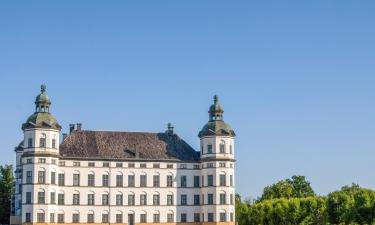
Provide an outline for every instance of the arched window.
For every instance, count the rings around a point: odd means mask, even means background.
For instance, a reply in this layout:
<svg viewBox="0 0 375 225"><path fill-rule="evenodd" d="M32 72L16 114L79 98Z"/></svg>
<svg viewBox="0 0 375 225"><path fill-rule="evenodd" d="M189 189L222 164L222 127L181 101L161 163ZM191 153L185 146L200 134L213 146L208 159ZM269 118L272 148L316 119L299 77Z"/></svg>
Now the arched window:
<svg viewBox="0 0 375 225"><path fill-rule="evenodd" d="M153 214L153 223L160 223L160 211L156 210L155 210Z"/></svg>
<svg viewBox="0 0 375 225"><path fill-rule="evenodd" d="M140 223L147 223L147 212L143 210L142 212L141 210L140 217Z"/></svg>
<svg viewBox="0 0 375 225"><path fill-rule="evenodd" d="M93 210L89 210L87 214L87 223L94 223L95 222L94 217L95 217L94 212Z"/></svg>
<svg viewBox="0 0 375 225"><path fill-rule="evenodd" d="M106 210L102 212L102 223L109 223L109 212Z"/></svg>
<svg viewBox="0 0 375 225"><path fill-rule="evenodd" d="M119 224L123 223L123 213L122 212L118 210L116 213L116 223Z"/></svg>
<svg viewBox="0 0 375 225"><path fill-rule="evenodd" d="M169 210L167 213L167 222L170 223L174 223L174 214L173 210Z"/></svg>
<svg viewBox="0 0 375 225"><path fill-rule="evenodd" d="M72 214L72 223L80 223L80 214L78 210L74 210Z"/></svg>

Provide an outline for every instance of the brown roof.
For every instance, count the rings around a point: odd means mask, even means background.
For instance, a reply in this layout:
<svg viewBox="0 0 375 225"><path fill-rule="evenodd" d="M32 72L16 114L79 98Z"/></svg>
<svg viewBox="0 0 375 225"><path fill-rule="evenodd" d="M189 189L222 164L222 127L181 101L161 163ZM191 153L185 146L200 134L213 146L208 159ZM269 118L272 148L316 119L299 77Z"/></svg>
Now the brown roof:
<svg viewBox="0 0 375 225"><path fill-rule="evenodd" d="M194 161L199 160L199 152L196 151L176 134L160 133L128 132L98 131L74 131L60 144L60 155L63 157L80 157L107 159L152 159L163 160L167 159L176 160Z"/></svg>

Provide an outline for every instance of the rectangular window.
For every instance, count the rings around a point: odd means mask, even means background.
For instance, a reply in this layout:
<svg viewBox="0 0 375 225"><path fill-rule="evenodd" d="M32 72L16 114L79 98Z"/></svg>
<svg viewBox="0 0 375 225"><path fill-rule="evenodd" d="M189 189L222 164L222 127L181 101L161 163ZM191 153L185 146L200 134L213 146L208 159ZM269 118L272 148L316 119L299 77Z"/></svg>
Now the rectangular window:
<svg viewBox="0 0 375 225"><path fill-rule="evenodd" d="M117 215L116 213L116 223L121 224L119 223L123 223L123 214L118 213Z"/></svg>
<svg viewBox="0 0 375 225"><path fill-rule="evenodd" d="M233 154L233 148L231 144L230 147L230 154Z"/></svg>
<svg viewBox="0 0 375 225"><path fill-rule="evenodd" d="M31 192L26 192L26 204L31 204Z"/></svg>
<svg viewBox="0 0 375 225"><path fill-rule="evenodd" d="M95 175L93 174L88 174L88 186L92 186L90 187L95 186Z"/></svg>
<svg viewBox="0 0 375 225"><path fill-rule="evenodd" d="M87 223L94 223L94 214L90 213L91 214L87 214Z"/></svg>
<svg viewBox="0 0 375 225"><path fill-rule="evenodd" d="M225 144L220 144L220 153L225 153Z"/></svg>
<svg viewBox="0 0 375 225"><path fill-rule="evenodd" d="M37 222L40 223L44 223L45 221L45 214L43 213L37 213Z"/></svg>
<svg viewBox="0 0 375 225"><path fill-rule="evenodd" d="M130 206L134 206L135 204L135 195L128 195L128 205Z"/></svg>
<svg viewBox="0 0 375 225"><path fill-rule="evenodd" d="M43 191L39 192L38 193L38 204L45 204L45 192Z"/></svg>
<svg viewBox="0 0 375 225"><path fill-rule="evenodd" d="M173 214L172 213L168 213L167 216L167 222L169 223L173 223L174 221Z"/></svg>
<svg viewBox="0 0 375 225"><path fill-rule="evenodd" d="M57 163L56 164L56 159L52 159L51 162L52 164L56 165Z"/></svg>
<svg viewBox="0 0 375 225"><path fill-rule="evenodd" d="M58 214L58 223L64 223L64 214Z"/></svg>
<svg viewBox="0 0 375 225"><path fill-rule="evenodd" d="M187 221L187 214L185 213L181 213L181 222L186 223Z"/></svg>
<svg viewBox="0 0 375 225"><path fill-rule="evenodd" d="M43 148L46 147L46 138L42 137L41 139L40 137L39 146L39 147Z"/></svg>
<svg viewBox="0 0 375 225"><path fill-rule="evenodd" d="M88 167L95 167L95 162L88 162Z"/></svg>
<svg viewBox="0 0 375 225"><path fill-rule="evenodd" d="M147 223L147 214L140 214L140 223Z"/></svg>
<svg viewBox="0 0 375 225"><path fill-rule="evenodd" d="M200 205L200 196L201 195L198 194L194 195L194 205Z"/></svg>
<svg viewBox="0 0 375 225"><path fill-rule="evenodd" d="M123 205L123 195L121 194L116 194L116 205L119 206Z"/></svg>
<svg viewBox="0 0 375 225"><path fill-rule="evenodd" d="M208 213L207 217L208 216L207 220L208 218L208 222L214 222L214 214L212 213Z"/></svg>
<svg viewBox="0 0 375 225"><path fill-rule="evenodd" d="M226 166L226 164L224 163L219 163L219 167L221 167L225 168Z"/></svg>
<svg viewBox="0 0 375 225"><path fill-rule="evenodd" d="M234 220L234 214L232 213L230 213L230 221L233 222Z"/></svg>
<svg viewBox="0 0 375 225"><path fill-rule="evenodd" d="M167 168L169 169L174 168L173 165L174 164L167 164Z"/></svg>
<svg viewBox="0 0 375 225"><path fill-rule="evenodd" d="M153 222L156 223L160 223L160 214L153 214Z"/></svg>
<svg viewBox="0 0 375 225"><path fill-rule="evenodd" d="M135 175L128 175L128 187L135 187Z"/></svg>
<svg viewBox="0 0 375 225"><path fill-rule="evenodd" d="M79 186L80 184L80 174L73 174L73 186Z"/></svg>
<svg viewBox="0 0 375 225"><path fill-rule="evenodd" d="M38 171L38 183L41 184L45 184L45 171Z"/></svg>
<svg viewBox="0 0 375 225"><path fill-rule="evenodd" d="M213 205L213 194L207 194L207 198L208 196L207 200L207 204L209 205Z"/></svg>
<svg viewBox="0 0 375 225"><path fill-rule="evenodd" d="M214 168L214 163L207 163L207 168Z"/></svg>
<svg viewBox="0 0 375 225"><path fill-rule="evenodd" d="M173 195L167 195L167 205L171 206L171 205L175 204L173 202Z"/></svg>
<svg viewBox="0 0 375 225"><path fill-rule="evenodd" d="M56 204L56 193L54 192L50 192L50 204Z"/></svg>
<svg viewBox="0 0 375 225"><path fill-rule="evenodd" d="M200 165L199 164L195 164L194 166L193 164L193 169L200 169Z"/></svg>
<svg viewBox="0 0 375 225"><path fill-rule="evenodd" d="M33 146L33 142L32 144L33 140L32 138L28 138L28 148L32 148Z"/></svg>
<svg viewBox="0 0 375 225"><path fill-rule="evenodd" d="M140 175L140 187L146 187L147 185L147 175Z"/></svg>
<svg viewBox="0 0 375 225"><path fill-rule="evenodd" d="M220 213L220 222L225 222L226 220L226 213Z"/></svg>
<svg viewBox="0 0 375 225"><path fill-rule="evenodd" d="M185 164L180 164L180 169L186 169L187 167L187 165Z"/></svg>
<svg viewBox="0 0 375 225"><path fill-rule="evenodd" d="M140 205L147 205L147 195L145 194L141 194L140 197Z"/></svg>
<svg viewBox="0 0 375 225"><path fill-rule="evenodd" d="M72 222L75 223L79 223L79 214L78 213L74 213L73 215L72 213Z"/></svg>
<svg viewBox="0 0 375 225"><path fill-rule="evenodd" d="M44 158L38 158L38 163L42 163L40 164L46 163L46 159Z"/></svg>
<svg viewBox="0 0 375 225"><path fill-rule="evenodd" d="M205 201L204 194L201 195L201 201L202 199L201 204L204 205L205 203Z"/></svg>
<svg viewBox="0 0 375 225"><path fill-rule="evenodd" d="M107 194L102 194L102 205L109 205L109 195Z"/></svg>
<svg viewBox="0 0 375 225"><path fill-rule="evenodd" d="M153 205L160 205L160 195L156 194L154 194L153 197Z"/></svg>
<svg viewBox="0 0 375 225"><path fill-rule="evenodd" d="M55 214L54 213L50 213L50 223L55 223Z"/></svg>
<svg viewBox="0 0 375 225"><path fill-rule="evenodd" d="M135 168L135 164L133 163L129 163L128 166L130 168Z"/></svg>
<svg viewBox="0 0 375 225"><path fill-rule="evenodd" d="M212 144L208 144L210 145L207 145L207 152L208 154L212 154Z"/></svg>
<svg viewBox="0 0 375 225"><path fill-rule="evenodd" d="M207 186L213 186L213 175L207 175Z"/></svg>
<svg viewBox="0 0 375 225"><path fill-rule="evenodd" d="M122 187L123 185L123 175L116 175L116 186L118 187Z"/></svg>
<svg viewBox="0 0 375 225"><path fill-rule="evenodd" d="M200 177L198 176L194 176L194 187L200 187L200 186L199 182L200 184L199 180L200 182Z"/></svg>
<svg viewBox="0 0 375 225"><path fill-rule="evenodd" d="M141 163L140 166L140 168L146 168L147 167L145 163Z"/></svg>
<svg viewBox="0 0 375 225"><path fill-rule="evenodd" d="M233 205L234 203L234 198L233 194L230 194L230 204Z"/></svg>
<svg viewBox="0 0 375 225"><path fill-rule="evenodd" d="M107 214L102 214L102 223L108 223L109 221L109 215Z"/></svg>
<svg viewBox="0 0 375 225"><path fill-rule="evenodd" d="M200 222L200 213L194 213L194 222L197 222L195 223Z"/></svg>
<svg viewBox="0 0 375 225"><path fill-rule="evenodd" d="M110 166L109 162L103 162L102 166L105 167L110 167Z"/></svg>
<svg viewBox="0 0 375 225"><path fill-rule="evenodd" d="M95 203L95 198L94 194L88 194L88 205L94 205Z"/></svg>
<svg viewBox="0 0 375 225"><path fill-rule="evenodd" d="M160 164L153 164L153 168L160 168Z"/></svg>
<svg viewBox="0 0 375 225"><path fill-rule="evenodd" d="M230 186L233 186L233 175L230 175Z"/></svg>
<svg viewBox="0 0 375 225"><path fill-rule="evenodd" d="M56 148L56 139L52 139L52 148Z"/></svg>
<svg viewBox="0 0 375 225"><path fill-rule="evenodd" d="M181 176L181 187L186 188L187 186L187 177L185 176Z"/></svg>
<svg viewBox="0 0 375 225"><path fill-rule="evenodd" d="M65 203L64 198L64 194L63 193L59 193L58 196L58 205L64 205L64 201Z"/></svg>
<svg viewBox="0 0 375 225"><path fill-rule="evenodd" d="M109 181L109 177L108 174L103 174L102 177L102 186L107 187L109 186L109 182L107 181Z"/></svg>
<svg viewBox="0 0 375 225"><path fill-rule="evenodd" d="M33 161L31 158L28 158L27 161L27 163L31 164Z"/></svg>
<svg viewBox="0 0 375 225"><path fill-rule="evenodd" d="M25 222L30 223L31 221L31 213L25 213Z"/></svg>
<svg viewBox="0 0 375 225"><path fill-rule="evenodd" d="M173 179L172 175L167 175L167 187L173 187Z"/></svg>
<svg viewBox="0 0 375 225"><path fill-rule="evenodd" d="M58 176L58 185L60 186L64 186L65 184L65 174L61 173L59 173Z"/></svg>
<svg viewBox="0 0 375 225"><path fill-rule="evenodd" d="M160 176L158 175L154 175L153 178L153 187L160 187Z"/></svg>
<svg viewBox="0 0 375 225"><path fill-rule="evenodd" d="M80 195L78 194L73 194L73 205L79 205L80 203Z"/></svg>
<svg viewBox="0 0 375 225"><path fill-rule="evenodd" d="M222 193L220 195L220 204L225 205L226 203L226 194Z"/></svg>
<svg viewBox="0 0 375 225"><path fill-rule="evenodd" d="M123 163L118 163L120 162L116 163L116 167L123 167Z"/></svg>
<svg viewBox="0 0 375 225"><path fill-rule="evenodd" d="M181 205L187 205L187 195L186 194L182 194L181 197Z"/></svg>
<svg viewBox="0 0 375 225"><path fill-rule="evenodd" d="M65 161L59 161L59 166L65 166Z"/></svg>
<svg viewBox="0 0 375 225"><path fill-rule="evenodd" d="M226 175L224 174L220 174L220 186L226 186Z"/></svg>
<svg viewBox="0 0 375 225"><path fill-rule="evenodd" d="M51 184L56 184L56 172L51 172Z"/></svg>

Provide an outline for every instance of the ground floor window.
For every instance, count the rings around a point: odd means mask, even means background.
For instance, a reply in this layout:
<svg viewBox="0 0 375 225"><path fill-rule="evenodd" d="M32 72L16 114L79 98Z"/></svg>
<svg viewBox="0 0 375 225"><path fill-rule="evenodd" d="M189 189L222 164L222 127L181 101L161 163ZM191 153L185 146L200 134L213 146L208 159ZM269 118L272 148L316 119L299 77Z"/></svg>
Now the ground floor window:
<svg viewBox="0 0 375 225"><path fill-rule="evenodd" d="M40 223L44 223L45 221L45 214L43 213L37 213L37 222Z"/></svg>
<svg viewBox="0 0 375 225"><path fill-rule="evenodd" d="M147 214L140 214L140 222L143 223L147 223Z"/></svg>
<svg viewBox="0 0 375 225"><path fill-rule="evenodd" d="M220 213L220 222L225 222L226 220L226 213Z"/></svg>
<svg viewBox="0 0 375 225"><path fill-rule="evenodd" d="M208 218L208 222L214 222L214 214L212 213L208 213L207 217L208 216L207 220Z"/></svg>

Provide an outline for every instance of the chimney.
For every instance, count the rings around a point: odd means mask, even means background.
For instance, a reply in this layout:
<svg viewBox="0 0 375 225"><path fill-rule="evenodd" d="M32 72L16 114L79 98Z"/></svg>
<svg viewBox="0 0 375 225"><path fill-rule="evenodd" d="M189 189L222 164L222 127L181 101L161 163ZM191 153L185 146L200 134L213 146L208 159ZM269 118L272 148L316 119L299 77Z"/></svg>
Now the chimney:
<svg viewBox="0 0 375 225"><path fill-rule="evenodd" d="M167 126L167 132L169 135L173 135L174 133L174 128L171 123L168 123Z"/></svg>
<svg viewBox="0 0 375 225"><path fill-rule="evenodd" d="M77 123L76 125L76 129L77 131L81 131L82 125L82 123Z"/></svg>
<svg viewBox="0 0 375 225"><path fill-rule="evenodd" d="M66 139L67 135L67 133L63 133L62 136L63 141Z"/></svg>
<svg viewBox="0 0 375 225"><path fill-rule="evenodd" d="M69 124L69 133L72 133L74 131L75 127L75 125L73 124Z"/></svg>

